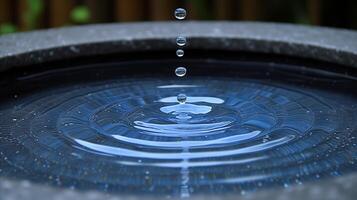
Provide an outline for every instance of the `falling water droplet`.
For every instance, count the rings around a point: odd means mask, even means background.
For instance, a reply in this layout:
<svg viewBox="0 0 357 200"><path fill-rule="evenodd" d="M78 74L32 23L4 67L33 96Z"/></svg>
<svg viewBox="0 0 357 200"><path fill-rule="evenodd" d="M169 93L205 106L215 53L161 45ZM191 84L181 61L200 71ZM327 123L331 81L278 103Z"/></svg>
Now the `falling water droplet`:
<svg viewBox="0 0 357 200"><path fill-rule="evenodd" d="M178 46L185 46L187 41L185 37L181 36L179 36L178 38L177 36L176 43Z"/></svg>
<svg viewBox="0 0 357 200"><path fill-rule="evenodd" d="M176 19L181 20L185 19L186 18L186 14L187 14L186 10L182 8L178 8L176 9L174 14Z"/></svg>
<svg viewBox="0 0 357 200"><path fill-rule="evenodd" d="M184 77L185 76L187 71L185 67L178 67L177 69L176 67L175 74L179 77Z"/></svg>
<svg viewBox="0 0 357 200"><path fill-rule="evenodd" d="M179 48L176 52L176 55L179 57L183 57L184 55L184 50L180 49Z"/></svg>
<svg viewBox="0 0 357 200"><path fill-rule="evenodd" d="M186 102L187 96L184 94L179 94L177 97L177 99L180 104L184 104Z"/></svg>

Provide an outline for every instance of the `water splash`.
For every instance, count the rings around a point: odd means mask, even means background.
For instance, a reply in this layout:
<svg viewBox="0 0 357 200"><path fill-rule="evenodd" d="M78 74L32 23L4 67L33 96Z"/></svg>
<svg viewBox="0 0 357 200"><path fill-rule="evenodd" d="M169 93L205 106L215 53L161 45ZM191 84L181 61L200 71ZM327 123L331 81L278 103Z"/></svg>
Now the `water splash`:
<svg viewBox="0 0 357 200"><path fill-rule="evenodd" d="M187 97L185 94L179 94L177 97L177 101L182 104L186 103Z"/></svg>

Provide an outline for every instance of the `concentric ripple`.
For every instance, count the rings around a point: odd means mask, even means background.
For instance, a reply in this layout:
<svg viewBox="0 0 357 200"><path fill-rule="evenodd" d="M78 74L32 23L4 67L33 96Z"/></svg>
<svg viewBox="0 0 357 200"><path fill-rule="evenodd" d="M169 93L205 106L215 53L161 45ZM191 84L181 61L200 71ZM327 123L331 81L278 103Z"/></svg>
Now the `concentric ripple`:
<svg viewBox="0 0 357 200"><path fill-rule="evenodd" d="M0 170L3 175L14 173L21 174L27 178L49 182L59 185L134 193L156 192L186 196L203 192L236 191L241 192L274 185L286 186L324 177L337 176L356 169L356 138L357 102L355 97L328 91L290 86L273 85L266 81L232 79L220 77L212 79L205 77L179 81L153 79L108 81L49 90L34 94L18 102L12 109L0 111L0 148L1 156L7 166ZM177 102L177 96L180 92L188 95L185 103Z"/></svg>

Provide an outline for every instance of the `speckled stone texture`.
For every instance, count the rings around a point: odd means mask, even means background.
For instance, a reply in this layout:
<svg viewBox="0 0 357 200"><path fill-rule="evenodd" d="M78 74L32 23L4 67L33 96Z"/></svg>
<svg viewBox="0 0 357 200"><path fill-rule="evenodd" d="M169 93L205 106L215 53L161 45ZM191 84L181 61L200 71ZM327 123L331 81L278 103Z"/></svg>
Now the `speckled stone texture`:
<svg viewBox="0 0 357 200"><path fill-rule="evenodd" d="M12 66L21 66L73 57L123 52L131 52L139 50L172 49L177 47L173 44L178 33L184 33L190 39L188 48L203 49L228 50L234 51L238 50L289 55L326 61L357 67L357 33L352 31L315 27L262 23L205 22L195 22L181 23L163 22L161 23L146 23L95 25L56 29L9 35L0 37L0 69L4 70Z"/></svg>
<svg viewBox="0 0 357 200"><path fill-rule="evenodd" d="M350 31L316 27L261 23L204 22L173 23L164 22L160 23L145 23L97 25L55 29L2 36L0 38L0 72L15 67L31 67L32 64L91 55L104 55L109 53L132 52L146 50L172 50L176 48L175 39L179 32L184 33L189 39L189 44L187 48L221 50L258 52L269 53L321 60L353 67L357 67L357 32ZM197 200L224 199L249 199L253 200L260 199L294 200L323 199L356 199L357 195L357 174L352 174L343 177L295 186L287 189L265 190L243 196L208 197L204 196L192 197ZM125 199L144 199L143 197L123 197L119 195L110 196L95 192L87 191L83 192L45 186L24 181L0 179L0 200L30 199L39 200L43 199L88 200L110 199L114 200ZM145 197L145 199L159 199L149 197Z"/></svg>
<svg viewBox="0 0 357 200"><path fill-rule="evenodd" d="M357 174L334 179L322 181L318 183L311 183L284 189L275 189L265 190L254 193L248 193L243 196L239 195L213 196L193 196L189 199L196 200L212 200L216 199L225 200L318 200L354 200L357 194L355 188L357 181ZM55 188L30 183L26 181L16 181L2 180L0 183L0 200L70 200L144 200L175 199L177 198L162 197L162 198L146 196L125 196L104 194L93 191L86 191L82 192L65 189Z"/></svg>

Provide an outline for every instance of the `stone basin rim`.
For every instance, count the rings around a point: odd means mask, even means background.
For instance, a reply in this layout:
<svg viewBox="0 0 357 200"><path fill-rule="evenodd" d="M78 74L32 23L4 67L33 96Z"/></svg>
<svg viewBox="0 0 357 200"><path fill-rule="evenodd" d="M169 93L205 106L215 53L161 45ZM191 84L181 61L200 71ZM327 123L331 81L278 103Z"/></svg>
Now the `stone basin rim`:
<svg viewBox="0 0 357 200"><path fill-rule="evenodd" d="M231 51L240 51L260 53L265 53L311 59L344 65L351 67L357 67L357 32L348 30L286 24L250 22L199 22L191 21L182 23L170 22L154 22L90 25L43 30L0 36L0 72L13 67L26 66L52 61L59 61L63 59L118 53L127 53L140 51L169 50L176 50L175 39L180 32L189 38L189 44L186 49L222 50Z"/></svg>

